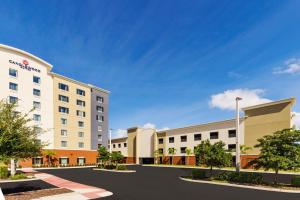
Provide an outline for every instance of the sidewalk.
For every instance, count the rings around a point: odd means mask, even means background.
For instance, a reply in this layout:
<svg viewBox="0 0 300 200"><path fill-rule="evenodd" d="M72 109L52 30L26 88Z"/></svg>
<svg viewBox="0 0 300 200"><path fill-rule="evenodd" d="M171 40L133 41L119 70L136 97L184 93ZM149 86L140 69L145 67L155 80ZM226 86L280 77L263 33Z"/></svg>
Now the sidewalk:
<svg viewBox="0 0 300 200"><path fill-rule="evenodd" d="M114 194L104 189L91 186L78 183L63 179L53 175L45 173L40 173L32 169L28 168L27 168L22 171L27 172L37 173L35 175L35 176L43 181L60 188L65 188L75 192L74 194L73 192L74 198L74 199L78 199L81 195L83 199L91 199L105 197ZM60 194L59 198L66 194L72 195L68 193L64 194ZM60 198L63 199L69 199L67 198ZM51 196L48 197L51 198Z"/></svg>

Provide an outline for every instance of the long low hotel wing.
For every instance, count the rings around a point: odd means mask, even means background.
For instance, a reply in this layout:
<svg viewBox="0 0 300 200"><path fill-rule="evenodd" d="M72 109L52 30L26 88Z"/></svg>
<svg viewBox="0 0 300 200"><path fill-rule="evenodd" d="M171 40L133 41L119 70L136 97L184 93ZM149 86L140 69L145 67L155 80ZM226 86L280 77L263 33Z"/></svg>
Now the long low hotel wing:
<svg viewBox="0 0 300 200"><path fill-rule="evenodd" d="M213 143L218 141L222 141L226 144L226 148L235 152L236 146L236 119L227 120L179 128L162 131L157 131L154 129L149 129L134 127L127 130L128 137L112 139L112 151L120 151L126 158L126 163L149 164L154 163L154 151L159 152L158 159L158 163L165 164L171 163L184 165L186 164L195 165L197 159L192 155L186 155L186 147L192 150L203 140L208 140ZM240 134L239 141L241 145L245 145L253 149L241 155L241 166L246 167L249 161L257 157L259 153L259 149L253 148L255 144L257 144L257 139L280 130L294 127L291 109L295 102L295 98L291 98L269 103L243 108L244 115L239 122ZM168 148L176 148L175 155L168 155Z"/></svg>

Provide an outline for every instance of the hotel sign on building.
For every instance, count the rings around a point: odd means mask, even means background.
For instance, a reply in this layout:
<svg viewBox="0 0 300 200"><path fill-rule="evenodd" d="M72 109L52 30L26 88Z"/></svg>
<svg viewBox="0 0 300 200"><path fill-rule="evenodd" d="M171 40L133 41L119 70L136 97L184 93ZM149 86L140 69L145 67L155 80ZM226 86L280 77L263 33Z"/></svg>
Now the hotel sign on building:
<svg viewBox="0 0 300 200"><path fill-rule="evenodd" d="M0 44L0 100L5 100L12 103L17 102L19 112L28 112L34 108L34 111L30 113L32 118L32 125L38 125L42 130L38 137L40 141L48 145L44 148L53 150L56 154L54 164L72 164L95 163L97 154L96 148L101 145L107 146L108 118L108 101L109 91L87 84L66 77L52 72L52 65L38 57L22 50L12 47ZM34 158L22 163L22 166L30 166L33 164L44 164L48 160L42 157ZM104 101L96 101L100 99Z"/></svg>

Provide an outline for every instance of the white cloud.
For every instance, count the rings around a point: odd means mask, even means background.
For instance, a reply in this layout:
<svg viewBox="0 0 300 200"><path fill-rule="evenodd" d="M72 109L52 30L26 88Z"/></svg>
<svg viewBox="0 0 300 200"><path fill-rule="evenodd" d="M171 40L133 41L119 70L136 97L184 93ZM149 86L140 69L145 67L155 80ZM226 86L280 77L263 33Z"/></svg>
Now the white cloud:
<svg viewBox="0 0 300 200"><path fill-rule="evenodd" d="M152 123L147 123L143 125L142 128L145 128L156 129L156 125Z"/></svg>
<svg viewBox="0 0 300 200"><path fill-rule="evenodd" d="M127 130L125 129L118 129L113 131L112 132L112 138L118 138L127 137Z"/></svg>
<svg viewBox="0 0 300 200"><path fill-rule="evenodd" d="M236 89L234 90L227 90L221 93L217 94L211 96L211 99L209 103L211 107L215 108L219 108L223 110L235 110L235 101L236 97L240 97L243 99L240 102L241 107L245 107L264 103L271 102L271 100L261 97L264 92L264 90L260 89Z"/></svg>
<svg viewBox="0 0 300 200"><path fill-rule="evenodd" d="M293 120L294 124L298 130L299 128L300 130L300 113L299 112L295 112L293 113L294 115Z"/></svg>
<svg viewBox="0 0 300 200"><path fill-rule="evenodd" d="M287 60L284 65L284 66L277 68L276 67L273 71L274 74L295 74L300 72L300 59L293 58L288 60Z"/></svg>

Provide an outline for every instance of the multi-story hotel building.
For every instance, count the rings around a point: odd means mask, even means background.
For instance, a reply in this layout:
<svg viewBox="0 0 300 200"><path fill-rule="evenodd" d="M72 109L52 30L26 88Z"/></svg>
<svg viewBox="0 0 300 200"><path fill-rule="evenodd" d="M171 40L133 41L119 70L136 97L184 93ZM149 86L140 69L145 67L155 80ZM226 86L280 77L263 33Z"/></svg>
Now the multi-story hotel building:
<svg viewBox="0 0 300 200"><path fill-rule="evenodd" d="M83 83L52 72L52 65L41 59L27 52L5 45L0 45L0 86L1 88L0 99L18 103L18 111L26 113L35 108L31 113L34 125L38 125L41 129L38 138L42 143L46 144L45 148L56 152L51 163L58 164L73 164L96 163L97 149L99 145L107 146L108 142L108 103L109 91L96 87L92 85ZM35 158L19 163L23 166L29 166L33 164L46 164L49 159L42 155L39 157Z"/></svg>
<svg viewBox="0 0 300 200"><path fill-rule="evenodd" d="M204 140L208 140L212 143L219 141L223 141L227 149L233 151L233 156L236 148L236 119L227 120L190 126L162 131L157 131L154 129L149 129L134 127L127 130L128 137L112 139L112 151L121 151L126 158L126 162L131 163L145 164L154 163L155 157L158 163L163 163L187 164L195 165L196 159L194 155L186 156L186 147L192 150ZM241 156L241 163L242 167L246 167L249 161L257 157L260 150L252 147L257 144L257 140L265 135L268 135L280 130L293 127L293 123L291 111L292 106L295 102L295 98L291 98L269 103L243 108L244 116L241 118L239 127L240 131L239 138L239 143L253 148ZM177 149L174 155L168 154L169 147ZM154 152L160 152L156 156Z"/></svg>

